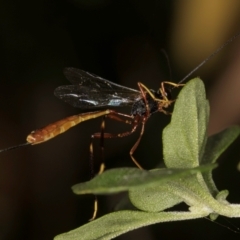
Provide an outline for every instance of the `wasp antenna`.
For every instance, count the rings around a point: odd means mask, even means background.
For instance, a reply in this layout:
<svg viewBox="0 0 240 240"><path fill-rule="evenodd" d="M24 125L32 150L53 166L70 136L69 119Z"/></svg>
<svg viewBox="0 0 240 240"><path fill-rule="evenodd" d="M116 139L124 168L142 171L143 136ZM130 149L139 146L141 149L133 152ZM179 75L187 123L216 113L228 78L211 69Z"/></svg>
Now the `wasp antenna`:
<svg viewBox="0 0 240 240"><path fill-rule="evenodd" d="M164 55L167 61L168 68L170 79L172 79L172 74L170 62L169 57L166 51L164 51L166 50L162 48L161 51Z"/></svg>
<svg viewBox="0 0 240 240"><path fill-rule="evenodd" d="M237 38L240 34L240 32L238 33L232 37L221 46L214 52L211 54L196 67L189 73L179 82L177 83L180 84L183 82L189 77L196 71L212 58L218 53L225 47Z"/></svg>
<svg viewBox="0 0 240 240"><path fill-rule="evenodd" d="M14 146L10 147L0 150L0 153L7 151L13 150L19 148L32 144L29 142L28 142Z"/></svg>

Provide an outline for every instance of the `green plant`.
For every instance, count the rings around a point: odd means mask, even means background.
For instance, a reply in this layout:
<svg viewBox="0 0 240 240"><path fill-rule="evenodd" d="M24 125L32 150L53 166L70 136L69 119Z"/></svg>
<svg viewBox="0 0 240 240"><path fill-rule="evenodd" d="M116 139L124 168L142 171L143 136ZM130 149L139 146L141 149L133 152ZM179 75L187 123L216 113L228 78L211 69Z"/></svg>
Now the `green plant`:
<svg viewBox="0 0 240 240"><path fill-rule="evenodd" d="M130 202L137 208L134 210L124 210L118 211L108 214L74 230L55 237L56 240L95 239L111 239L121 234L140 227L156 223L200 218L209 216L212 220L216 219L218 215L223 215L229 217L240 217L240 205L236 204L230 204L226 199L228 190L218 191L212 178L212 171L216 166L215 162L219 156L236 138L240 132L240 127L232 127L222 132L208 138L206 133L209 115L209 105L205 95L204 85L200 79L193 79L187 83L180 93L174 107L171 122L163 131L163 148L165 168L148 171L135 168L123 168L108 170L88 182L78 184L72 187L75 194L84 194L88 193L99 194L104 194L115 193L128 190ZM189 211L177 211L165 210L181 202L185 202L189 207Z"/></svg>

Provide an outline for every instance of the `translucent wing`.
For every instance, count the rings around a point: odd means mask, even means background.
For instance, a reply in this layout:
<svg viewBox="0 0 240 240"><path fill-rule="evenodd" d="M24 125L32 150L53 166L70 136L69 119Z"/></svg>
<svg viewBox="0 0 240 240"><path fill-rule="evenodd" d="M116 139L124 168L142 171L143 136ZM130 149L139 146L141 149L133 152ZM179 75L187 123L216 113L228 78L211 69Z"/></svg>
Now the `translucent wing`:
<svg viewBox="0 0 240 240"><path fill-rule="evenodd" d="M60 86L56 89L54 93L57 97L75 107L84 108L114 107L132 105L133 103L141 98L140 92L136 90L129 88L113 83L94 74L89 73L78 69L72 68L67 68L63 70L66 77L73 85Z"/></svg>

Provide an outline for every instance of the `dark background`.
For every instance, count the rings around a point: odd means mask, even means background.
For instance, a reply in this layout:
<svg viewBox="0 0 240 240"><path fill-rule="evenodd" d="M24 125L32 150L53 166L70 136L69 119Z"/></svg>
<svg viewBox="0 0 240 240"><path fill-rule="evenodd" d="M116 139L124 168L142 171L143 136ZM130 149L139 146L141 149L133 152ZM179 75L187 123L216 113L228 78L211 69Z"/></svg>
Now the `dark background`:
<svg viewBox="0 0 240 240"><path fill-rule="evenodd" d="M0 8L0 139L1 148L24 143L26 137L32 130L81 111L66 104L54 97L53 92L57 86L69 84L62 74L63 67L76 67L96 74L117 83L133 88L137 88L137 82L141 82L150 88L158 89L162 80L178 82L188 73L229 38L240 31L239 0L221 1L204 1L116 0L40 1L1 1ZM101 120L97 119L81 124L68 132L44 144L1 153L0 172L0 239L51 239L56 235L73 229L87 222L91 216L94 198L90 196L77 196L72 193L70 186L89 179L89 169L88 154L90 134L99 131ZM240 124L240 37L192 75L201 77L206 84L211 106L211 116L209 126L209 134L215 133L232 124ZM174 238L237 239L240 235L205 219L159 224L131 232L117 239L165 239ZM148 121L143 139L135 154L136 159L147 169L152 168L162 160L161 149L161 131L171 118L159 113L152 116ZM220 158L218 170L214 170L217 187L230 190L229 202L240 203L239 185L240 175L237 166L240 159L239 140ZM129 157L129 151L138 137L138 133L126 138L107 140L105 145L106 168L121 166L134 166ZM119 198L115 197L100 197L99 216L110 212ZM129 128L119 123L107 121L107 132L121 132ZM166 58L161 53L163 47L170 57L172 77L169 73ZM222 218L223 224L233 229L232 224L240 227L240 220L230 219L230 224ZM129 113L130 109L125 108L118 111ZM94 146L98 157L98 140Z"/></svg>

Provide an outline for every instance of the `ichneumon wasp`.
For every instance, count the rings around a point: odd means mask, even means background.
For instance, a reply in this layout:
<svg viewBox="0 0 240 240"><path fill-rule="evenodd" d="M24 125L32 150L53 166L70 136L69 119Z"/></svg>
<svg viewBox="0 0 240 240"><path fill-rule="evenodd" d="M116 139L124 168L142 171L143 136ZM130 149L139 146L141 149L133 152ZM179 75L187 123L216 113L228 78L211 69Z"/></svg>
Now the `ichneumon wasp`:
<svg viewBox="0 0 240 240"><path fill-rule="evenodd" d="M72 116L56 122L45 127L45 128L34 131L27 137L27 142L32 145L44 142L66 131L70 128L84 121L102 116L131 125L131 129L125 132L116 134L109 133L105 133L102 125L102 133L94 133L91 137L91 139L98 138L113 138L124 137L129 135L136 131L137 127L141 124L141 133L137 141L130 151L130 155L133 161L138 167L142 169L139 163L134 159L133 154L139 143L142 135L144 131L144 127L147 120L154 112L162 112L167 114L166 108L172 103L170 92L165 86L168 85L175 87L182 86L182 84L177 84L169 82L162 82L161 86L158 91L151 90L141 83L138 83L139 91L123 86L114 83L104 79L94 74L86 72L82 70L74 68L64 68L64 74L68 80L73 84L71 85L61 86L55 89L54 95L73 106L83 109L106 108L126 106L130 106L132 107L130 115L125 114L109 109L84 113Z"/></svg>
<svg viewBox="0 0 240 240"><path fill-rule="evenodd" d="M160 112L168 114L166 110L174 101L171 97L171 92L173 88L183 86L188 77L191 75L227 45L240 35L240 32L226 42L196 67L178 83L167 81L162 82L159 89L156 91L148 88L143 84L138 81L138 90L133 89L113 83L94 74L74 68L66 68L63 73L72 84L58 87L54 93L57 97L75 107L90 110L100 108L108 108L106 109L83 113L62 119L46 126L46 127L33 131L27 136L27 142L23 144L7 148L0 151L1 152L7 151L27 145L36 145L47 141L66 131L72 127L82 122L99 117L104 117L101 126L101 131L96 133L92 134L90 144L90 158L93 158L93 139L97 138L101 139L101 147L103 150L103 139L112 138L119 138L128 136L134 132L141 125L140 135L130 151L130 156L132 160L138 168L143 169L139 163L135 159L133 155L141 140L147 120L153 113ZM114 134L105 132L105 117L125 123L131 126L130 130L125 132ZM111 109L113 107L121 107L124 106L132 106L130 114L124 114ZM95 219L97 208L97 201L95 201L94 212L92 219ZM102 162L99 173L104 172L104 163Z"/></svg>
<svg viewBox="0 0 240 240"><path fill-rule="evenodd" d="M86 109L106 108L126 106L132 106L131 114L125 114L109 109L83 113L62 119L46 126L46 127L33 131L27 136L27 143L23 144L24 145L36 145L47 141L66 131L72 127L82 122L99 117L105 117L131 125L131 129L125 132L116 134L108 133L104 133L104 123L102 123L102 132L94 133L91 137L91 139L98 138L113 138L124 137L129 135L136 131L137 127L142 124L139 138L130 151L130 155L134 163L141 169L142 169L141 165L134 159L133 154L137 147L140 141L144 131L144 127L147 120L153 113L158 112L168 113L165 109L172 103L170 89L167 85L173 87L183 86L183 84L178 84L170 82L162 82L160 88L156 91L149 89L142 83L138 82L139 91L134 89L119 85L102 78L94 74L75 68L64 68L64 74L68 80L73 84L71 85L61 86L55 89L54 93L57 97L75 107ZM22 145L18 145L18 146L5 149L1 151L4 151L10 150Z"/></svg>

